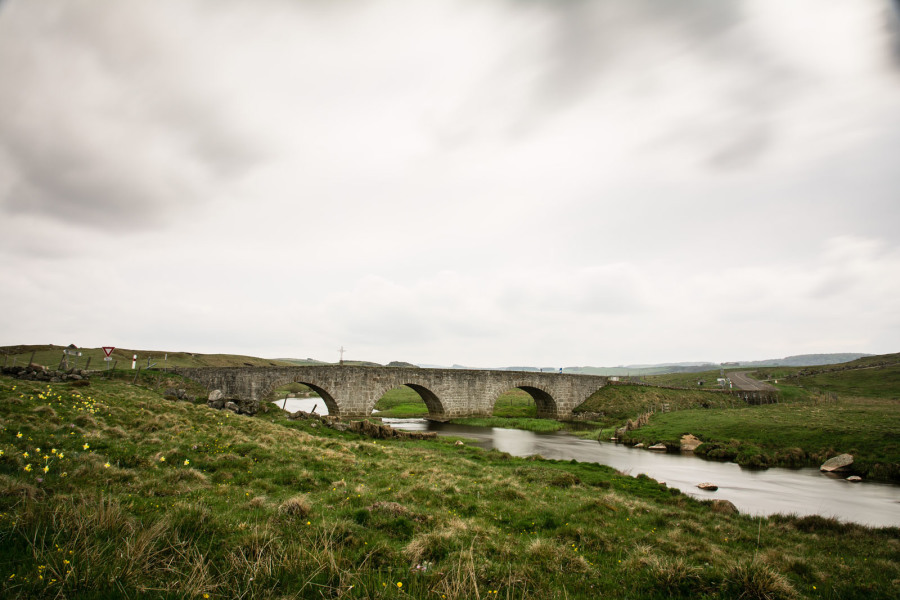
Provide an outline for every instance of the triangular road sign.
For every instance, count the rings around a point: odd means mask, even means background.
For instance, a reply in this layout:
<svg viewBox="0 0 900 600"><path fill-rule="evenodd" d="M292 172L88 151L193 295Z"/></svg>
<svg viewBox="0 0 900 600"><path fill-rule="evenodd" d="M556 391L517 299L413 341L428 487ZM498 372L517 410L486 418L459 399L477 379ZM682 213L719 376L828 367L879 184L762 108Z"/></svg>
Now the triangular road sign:
<svg viewBox="0 0 900 600"><path fill-rule="evenodd" d="M110 357L111 353L115 348L116 347L102 347L103 350L106 356L106 357Z"/></svg>

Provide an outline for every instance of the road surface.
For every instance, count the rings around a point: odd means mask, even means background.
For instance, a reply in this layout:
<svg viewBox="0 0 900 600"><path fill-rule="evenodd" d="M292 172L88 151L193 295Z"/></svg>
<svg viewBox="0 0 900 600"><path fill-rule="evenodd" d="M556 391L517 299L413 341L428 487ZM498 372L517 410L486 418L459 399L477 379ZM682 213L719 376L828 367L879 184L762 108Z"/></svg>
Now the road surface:
<svg viewBox="0 0 900 600"><path fill-rule="evenodd" d="M777 388L769 384L753 379L748 376L746 371L742 372L728 372L727 375L731 381L735 389L753 391L777 391Z"/></svg>

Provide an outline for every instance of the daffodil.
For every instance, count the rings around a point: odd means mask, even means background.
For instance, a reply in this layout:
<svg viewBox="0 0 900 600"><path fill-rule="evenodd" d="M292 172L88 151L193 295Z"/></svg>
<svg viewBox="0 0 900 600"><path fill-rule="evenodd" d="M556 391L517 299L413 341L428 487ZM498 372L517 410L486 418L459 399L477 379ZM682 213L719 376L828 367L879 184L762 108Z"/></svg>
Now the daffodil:
<svg viewBox="0 0 900 600"><path fill-rule="evenodd" d="M26 472L30 472L32 469L32 468L31 464L27 464L24 468L24 469Z"/></svg>
<svg viewBox="0 0 900 600"><path fill-rule="evenodd" d="M111 466L109 462L107 462L104 464L104 468L110 468L110 466Z"/></svg>
<svg viewBox="0 0 900 600"><path fill-rule="evenodd" d="M47 465L46 464L43 468L43 470L45 473L49 472L49 466Z"/></svg>
<svg viewBox="0 0 900 600"><path fill-rule="evenodd" d="M165 456L161 456L159 460L161 461L159 462L165 462L166 459Z"/></svg>
<svg viewBox="0 0 900 600"><path fill-rule="evenodd" d="M191 462L187 459L185 459L183 464L185 465L183 466L188 466L190 463Z"/></svg>
<svg viewBox="0 0 900 600"><path fill-rule="evenodd" d="M27 451L23 453L23 457L26 458L30 457L29 456L29 454Z"/></svg>
<svg viewBox="0 0 900 600"><path fill-rule="evenodd" d="M86 442L83 446L84 451L85 450L89 449L90 445L87 443Z"/></svg>

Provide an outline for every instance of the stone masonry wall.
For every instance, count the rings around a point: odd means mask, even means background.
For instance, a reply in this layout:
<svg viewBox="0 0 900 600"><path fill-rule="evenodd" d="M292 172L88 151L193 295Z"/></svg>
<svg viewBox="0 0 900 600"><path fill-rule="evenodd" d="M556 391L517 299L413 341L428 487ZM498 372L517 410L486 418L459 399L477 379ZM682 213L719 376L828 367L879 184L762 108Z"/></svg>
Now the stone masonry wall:
<svg viewBox="0 0 900 600"><path fill-rule="evenodd" d="M300 366L284 367L177 368L176 372L206 385L210 389L221 389L227 398L235 400L244 406L257 404L273 389L295 381L309 385L321 395L331 414L350 417L369 416L376 402L387 390L408 384L423 395L432 416L439 418L490 415L498 396L512 388L523 388L535 398L539 416L550 418L569 418L574 408L608 382L606 377L583 375L505 371L342 366Z"/></svg>

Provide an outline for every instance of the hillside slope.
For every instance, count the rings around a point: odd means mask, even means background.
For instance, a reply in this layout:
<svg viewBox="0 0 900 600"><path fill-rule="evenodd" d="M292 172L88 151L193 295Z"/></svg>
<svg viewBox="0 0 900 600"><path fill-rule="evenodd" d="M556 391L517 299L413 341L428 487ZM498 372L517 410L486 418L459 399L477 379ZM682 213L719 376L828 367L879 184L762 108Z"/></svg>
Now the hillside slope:
<svg viewBox="0 0 900 600"><path fill-rule="evenodd" d="M599 465L515 458L442 441L382 441L334 431L316 420L287 421L277 409L253 418L208 409L205 405L167 400L151 389L95 378L88 387L50 386L0 377L0 596L7 598L452 598L650 598L743 597L747 598L888 597L900 572L896 529L870 529L816 517L759 519L727 513L727 508L697 502L645 477L629 478Z"/></svg>

